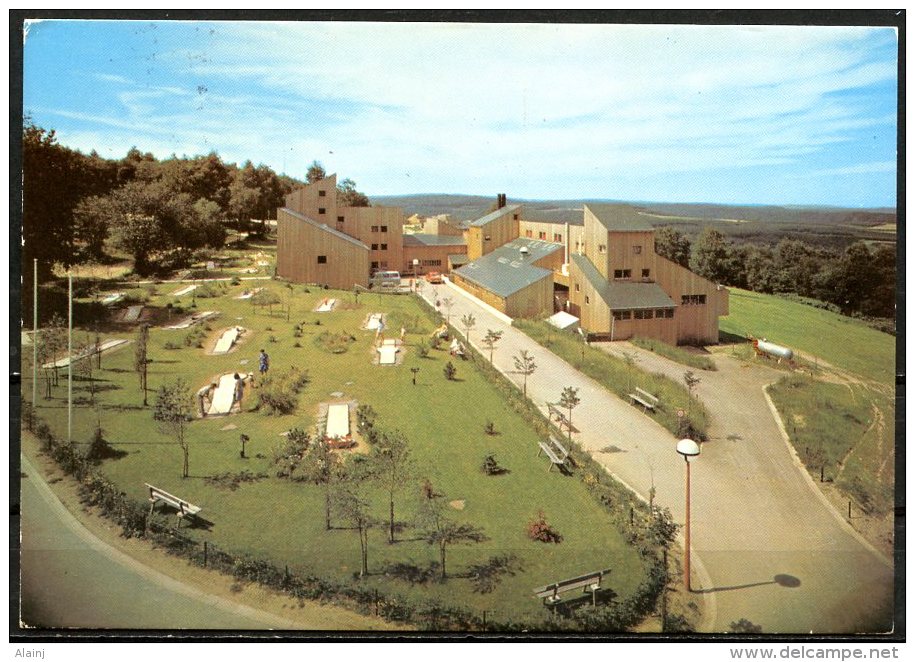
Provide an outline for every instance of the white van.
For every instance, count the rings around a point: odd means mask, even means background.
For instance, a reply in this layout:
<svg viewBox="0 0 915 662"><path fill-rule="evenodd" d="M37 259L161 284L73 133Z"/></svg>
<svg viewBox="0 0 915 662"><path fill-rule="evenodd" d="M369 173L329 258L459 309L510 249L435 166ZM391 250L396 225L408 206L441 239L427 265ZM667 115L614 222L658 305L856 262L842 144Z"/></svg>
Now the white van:
<svg viewBox="0 0 915 662"><path fill-rule="evenodd" d="M377 271L372 276L370 282L373 287L392 288L400 287L401 281L401 274L397 271Z"/></svg>

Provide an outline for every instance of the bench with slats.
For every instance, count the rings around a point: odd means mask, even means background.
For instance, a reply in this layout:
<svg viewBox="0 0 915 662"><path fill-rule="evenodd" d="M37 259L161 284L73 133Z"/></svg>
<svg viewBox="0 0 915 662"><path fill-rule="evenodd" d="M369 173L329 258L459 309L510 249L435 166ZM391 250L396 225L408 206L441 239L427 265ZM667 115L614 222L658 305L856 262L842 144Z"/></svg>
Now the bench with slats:
<svg viewBox="0 0 915 662"><path fill-rule="evenodd" d="M653 411L660 406L660 401L657 397L638 387L635 388L636 393L630 393L628 397L635 403L640 404L647 409Z"/></svg>
<svg viewBox="0 0 915 662"><path fill-rule="evenodd" d="M545 605L550 606L557 604L562 600L561 594L578 589L582 589L584 593L591 593L592 601L596 603L596 594L601 588L602 578L610 573L611 569L606 569L563 580L533 589L535 597L543 599Z"/></svg>
<svg viewBox="0 0 915 662"><path fill-rule="evenodd" d="M548 469L548 473L555 466L561 466L565 464L569 456L568 450L555 438L551 437L549 443L543 442L538 442L540 449L538 452L538 457L542 454L546 454L550 462Z"/></svg>
<svg viewBox="0 0 915 662"><path fill-rule="evenodd" d="M179 523L185 517L196 517L202 508L145 482L145 485L149 491L150 513L151 514L156 504L160 502L167 504L176 509Z"/></svg>

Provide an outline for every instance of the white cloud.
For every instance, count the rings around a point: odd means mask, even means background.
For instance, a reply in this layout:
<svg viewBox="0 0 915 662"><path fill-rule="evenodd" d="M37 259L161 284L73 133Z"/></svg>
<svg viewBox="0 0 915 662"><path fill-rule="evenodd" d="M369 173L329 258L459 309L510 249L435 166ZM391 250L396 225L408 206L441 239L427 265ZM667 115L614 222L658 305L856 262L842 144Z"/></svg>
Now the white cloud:
<svg viewBox="0 0 915 662"><path fill-rule="evenodd" d="M897 165L895 161L881 161L877 162L863 163L857 165L816 171L812 174L820 176L827 175L848 175L872 173L895 173Z"/></svg>

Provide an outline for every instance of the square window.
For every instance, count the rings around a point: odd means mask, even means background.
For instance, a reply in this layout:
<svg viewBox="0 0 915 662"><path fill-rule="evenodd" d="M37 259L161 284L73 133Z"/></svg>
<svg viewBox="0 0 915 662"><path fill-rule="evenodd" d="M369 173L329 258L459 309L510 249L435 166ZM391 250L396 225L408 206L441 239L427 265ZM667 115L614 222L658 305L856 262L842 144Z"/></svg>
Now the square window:
<svg viewBox="0 0 915 662"><path fill-rule="evenodd" d="M546 236L546 232L539 232L538 237L541 240L545 240L547 235Z"/></svg>
<svg viewBox="0 0 915 662"><path fill-rule="evenodd" d="M627 320L631 319L632 311L626 310L625 311L621 311L621 319L623 320Z"/></svg>
<svg viewBox="0 0 915 662"><path fill-rule="evenodd" d="M326 213L326 209L324 208L319 208L318 211L319 214L322 215Z"/></svg>
<svg viewBox="0 0 915 662"><path fill-rule="evenodd" d="M380 243L380 249L383 250L387 250L387 245L386 243L382 243L381 245Z"/></svg>
<svg viewBox="0 0 915 662"><path fill-rule="evenodd" d="M374 233L377 232L378 232L379 229L377 225L370 227L370 231Z"/></svg>
<svg viewBox="0 0 915 662"><path fill-rule="evenodd" d="M326 197L326 190L319 190L318 192L318 196L321 197Z"/></svg>
<svg viewBox="0 0 915 662"><path fill-rule="evenodd" d="M557 233L555 234L554 235L554 242L559 243L563 242L562 241L562 235Z"/></svg>
<svg viewBox="0 0 915 662"><path fill-rule="evenodd" d="M689 305L690 303L690 296L688 295L682 295L681 298L681 305Z"/></svg>
<svg viewBox="0 0 915 662"><path fill-rule="evenodd" d="M642 246L640 245L634 245L633 248L633 253L636 254L641 254L642 250Z"/></svg>
<svg viewBox="0 0 915 662"><path fill-rule="evenodd" d="M531 230L526 230L525 235L527 236L525 237L532 238L533 236L533 231Z"/></svg>
<svg viewBox="0 0 915 662"><path fill-rule="evenodd" d="M665 318L673 318L674 316L674 309L670 308L665 310Z"/></svg>
<svg viewBox="0 0 915 662"><path fill-rule="evenodd" d="M606 245L601 244L601 245L598 246L598 249L599 253L604 254L606 253L607 249Z"/></svg>
<svg viewBox="0 0 915 662"><path fill-rule="evenodd" d="M698 295L698 299L697 303L701 305L707 304L706 303L706 295L702 294Z"/></svg>
<svg viewBox="0 0 915 662"><path fill-rule="evenodd" d="M378 268L379 264L377 261L372 261L370 267L371 265L371 269L374 270Z"/></svg>
<svg viewBox="0 0 915 662"><path fill-rule="evenodd" d="M380 226L380 231L384 233L386 233L388 230L388 226L384 225Z"/></svg>
<svg viewBox="0 0 915 662"><path fill-rule="evenodd" d="M622 270L614 270L614 278L617 279L622 278Z"/></svg>
<svg viewBox="0 0 915 662"><path fill-rule="evenodd" d="M641 277L644 278L649 278L650 276L650 269L642 269L641 272Z"/></svg>
<svg viewBox="0 0 915 662"><path fill-rule="evenodd" d="M631 278L631 270L629 269L624 269L623 272L623 279L627 279Z"/></svg>
<svg viewBox="0 0 915 662"><path fill-rule="evenodd" d="M344 216L338 216L337 218L337 222L339 223L343 223L345 219Z"/></svg>
<svg viewBox="0 0 915 662"><path fill-rule="evenodd" d="M327 256L325 255L318 255L317 258L317 263L320 264L326 264L327 262Z"/></svg>
<svg viewBox="0 0 915 662"><path fill-rule="evenodd" d="M378 245L377 243L373 243L372 245L371 243L371 250L378 250Z"/></svg>
<svg viewBox="0 0 915 662"><path fill-rule="evenodd" d="M513 213L513 220L519 220L519 214L515 213L514 215Z"/></svg>

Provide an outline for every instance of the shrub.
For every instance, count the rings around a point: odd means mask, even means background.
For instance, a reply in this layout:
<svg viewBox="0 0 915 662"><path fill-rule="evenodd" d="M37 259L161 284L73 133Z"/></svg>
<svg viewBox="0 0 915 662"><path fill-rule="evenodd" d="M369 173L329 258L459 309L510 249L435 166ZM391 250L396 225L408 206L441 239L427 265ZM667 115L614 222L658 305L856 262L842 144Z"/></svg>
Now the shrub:
<svg viewBox="0 0 915 662"><path fill-rule="evenodd" d="M547 543L560 543L563 537L546 521L544 512L540 509L536 518L529 522L527 528L527 533L528 537L534 540Z"/></svg>
<svg viewBox="0 0 915 662"><path fill-rule="evenodd" d="M237 286L241 284L240 280L237 276L233 276L230 282L230 285L235 286Z"/></svg>
<svg viewBox="0 0 915 662"><path fill-rule="evenodd" d="M429 347L424 340L419 342L417 346L417 351L418 355L422 358L427 358L429 354Z"/></svg>
<svg viewBox="0 0 915 662"><path fill-rule="evenodd" d="M163 344L164 349L169 350L176 350L181 349L181 345L178 344L172 341L166 341L164 345Z"/></svg>
<svg viewBox="0 0 915 662"><path fill-rule="evenodd" d="M450 361L443 367L443 373L446 379L450 381L455 380L457 372L456 368Z"/></svg>
<svg viewBox="0 0 915 662"><path fill-rule="evenodd" d="M333 354L341 354L346 352L353 341L352 336L344 332L336 333L325 331L315 337L314 344L326 352Z"/></svg>
<svg viewBox="0 0 915 662"><path fill-rule="evenodd" d="M288 370L270 375L263 379L258 390L258 399L255 409L271 415L280 415L292 413L296 408L299 393L310 378L307 370L291 366Z"/></svg>
<svg viewBox="0 0 915 662"><path fill-rule="evenodd" d="M301 462L310 444L310 438L307 433L297 428L293 428L287 433L285 442L274 450L273 462L276 467L276 476L282 478L291 477Z"/></svg>
<svg viewBox="0 0 915 662"><path fill-rule="evenodd" d="M487 454L484 459L481 468L484 473L488 475L501 475L507 473L509 471L500 465L493 454Z"/></svg>
<svg viewBox="0 0 915 662"><path fill-rule="evenodd" d="M512 553L493 556L486 563L470 565L469 572L475 593L491 593L505 575L513 576L519 571L523 569L521 561Z"/></svg>
<svg viewBox="0 0 915 662"><path fill-rule="evenodd" d="M484 427L484 431L487 435L491 436L495 436L497 433L494 422L490 420L485 423Z"/></svg>

